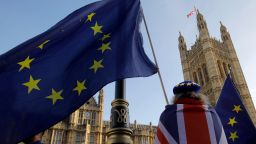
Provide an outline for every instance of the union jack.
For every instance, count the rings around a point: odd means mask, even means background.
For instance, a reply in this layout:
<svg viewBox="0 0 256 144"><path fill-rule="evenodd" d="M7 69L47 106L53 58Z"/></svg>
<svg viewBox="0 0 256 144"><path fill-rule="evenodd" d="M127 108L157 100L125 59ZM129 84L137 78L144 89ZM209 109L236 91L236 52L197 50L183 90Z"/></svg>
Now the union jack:
<svg viewBox="0 0 256 144"><path fill-rule="evenodd" d="M173 105L167 105L165 110L161 115L157 130L157 134L154 143L157 144L227 144L227 140L220 120L215 110L212 108L206 105L179 104L175 104Z"/></svg>
<svg viewBox="0 0 256 144"><path fill-rule="evenodd" d="M194 6L194 9L190 12L187 14L187 18L188 18L194 14L194 12L195 14L197 10Z"/></svg>

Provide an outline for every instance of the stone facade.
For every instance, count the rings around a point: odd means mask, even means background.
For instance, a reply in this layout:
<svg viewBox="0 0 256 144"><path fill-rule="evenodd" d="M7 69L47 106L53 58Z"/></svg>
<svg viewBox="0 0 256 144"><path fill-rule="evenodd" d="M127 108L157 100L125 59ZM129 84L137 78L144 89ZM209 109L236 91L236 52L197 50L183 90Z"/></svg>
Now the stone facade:
<svg viewBox="0 0 256 144"><path fill-rule="evenodd" d="M110 128L110 121L103 121L104 99L104 95L103 90L100 90L98 98L98 103L93 96L87 103L82 106L68 117L68 118L57 124L45 131L43 138L43 143L46 144L106 144L107 138L107 132ZM130 127L133 131L133 137L134 144L153 144L154 137L156 132L156 127L151 124L147 125L139 125L135 120L134 124L130 124Z"/></svg>
<svg viewBox="0 0 256 144"><path fill-rule="evenodd" d="M197 15L197 25L199 32L199 36L196 40L195 44L190 48L192 49L187 49L186 43L181 33L180 34L178 39L179 43L179 48L184 78L186 80L192 80L198 83L203 87L202 91L208 98L211 104L214 105L216 104L226 77L231 68L231 75L234 82L251 117L255 125L256 123L256 114L254 105L246 82L231 38L230 34L225 26L221 22L220 25L221 40L211 37L208 31L207 25L205 20L202 14L198 10Z"/></svg>

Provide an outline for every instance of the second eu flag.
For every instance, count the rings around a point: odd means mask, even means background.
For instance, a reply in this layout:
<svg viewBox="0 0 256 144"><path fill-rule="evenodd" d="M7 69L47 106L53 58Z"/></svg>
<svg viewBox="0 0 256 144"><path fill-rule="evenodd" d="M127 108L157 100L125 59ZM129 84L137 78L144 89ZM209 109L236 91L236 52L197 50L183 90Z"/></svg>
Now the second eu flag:
<svg viewBox="0 0 256 144"><path fill-rule="evenodd" d="M229 144L256 144L256 130L249 116L244 105L243 104L239 94L234 84L231 79L230 75L228 75L223 87L221 94L216 106L216 110L222 122L227 138Z"/></svg>
<svg viewBox="0 0 256 144"><path fill-rule="evenodd" d="M10 51L0 56L0 112L1 116L0 123L0 140L2 144L11 143L15 143L44 130L63 119L88 100L105 85L116 80L133 77L142 77L149 76L157 72L157 68L148 58L144 52L142 45L142 38L139 29L139 24L141 20L140 5L139 0L106 0L94 3L79 9L68 16L47 31L39 35L16 47Z"/></svg>

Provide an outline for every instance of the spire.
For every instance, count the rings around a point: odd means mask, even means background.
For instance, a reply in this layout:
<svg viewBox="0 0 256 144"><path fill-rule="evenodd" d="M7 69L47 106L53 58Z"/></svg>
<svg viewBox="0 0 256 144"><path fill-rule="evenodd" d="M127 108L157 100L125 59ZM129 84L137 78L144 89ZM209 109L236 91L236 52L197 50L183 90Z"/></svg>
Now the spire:
<svg viewBox="0 0 256 144"><path fill-rule="evenodd" d="M223 25L221 21L220 22L220 26L221 24L220 29L221 33L227 32L227 28Z"/></svg>
<svg viewBox="0 0 256 144"><path fill-rule="evenodd" d="M197 10L197 25L199 32L199 38L202 39L209 38L209 34L206 22L204 19L203 15L198 11L200 10Z"/></svg>
<svg viewBox="0 0 256 144"><path fill-rule="evenodd" d="M227 30L226 26L223 25L221 21L220 22L220 26L221 24L220 29L221 37L223 42L224 42L230 39L230 35L228 31Z"/></svg>
<svg viewBox="0 0 256 144"><path fill-rule="evenodd" d="M200 17L204 18L203 17L203 16L200 12L198 8L197 10L197 19Z"/></svg>
<svg viewBox="0 0 256 144"><path fill-rule="evenodd" d="M179 43L183 43L184 42L184 38L180 31L179 30L179 35L178 40L179 38Z"/></svg>
<svg viewBox="0 0 256 144"><path fill-rule="evenodd" d="M178 36L179 46L180 50L187 50L187 49L186 43L183 36L182 35L180 31L179 32L179 38Z"/></svg>
<svg viewBox="0 0 256 144"><path fill-rule="evenodd" d="M100 108L103 108L104 102L104 92L102 88L99 92L98 100L98 104L102 107Z"/></svg>
<svg viewBox="0 0 256 144"><path fill-rule="evenodd" d="M182 61L186 60L187 56L187 48L186 43L183 36L182 36L181 32L179 32L179 36L178 40L179 42L179 46L180 56Z"/></svg>

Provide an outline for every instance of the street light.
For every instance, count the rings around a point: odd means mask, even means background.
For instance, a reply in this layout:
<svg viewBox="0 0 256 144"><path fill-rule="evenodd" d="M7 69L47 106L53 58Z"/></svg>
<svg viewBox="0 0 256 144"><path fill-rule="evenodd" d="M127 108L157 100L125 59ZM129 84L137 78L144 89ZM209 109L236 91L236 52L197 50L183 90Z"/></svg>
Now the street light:
<svg viewBox="0 0 256 144"><path fill-rule="evenodd" d="M107 144L132 144L133 142L131 137L132 133L132 131L129 126L130 125L129 116L129 111L128 107L129 103L126 101L125 90L125 80L118 80L120 81L116 81L115 90L115 99L112 101L111 106L112 104L110 123L110 129L107 134L108 136Z"/></svg>

